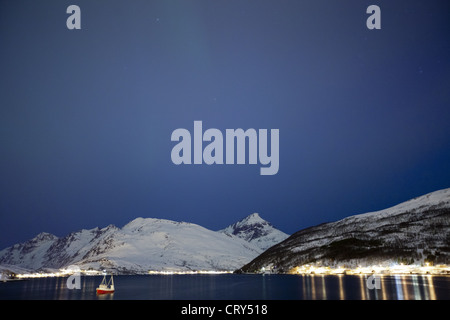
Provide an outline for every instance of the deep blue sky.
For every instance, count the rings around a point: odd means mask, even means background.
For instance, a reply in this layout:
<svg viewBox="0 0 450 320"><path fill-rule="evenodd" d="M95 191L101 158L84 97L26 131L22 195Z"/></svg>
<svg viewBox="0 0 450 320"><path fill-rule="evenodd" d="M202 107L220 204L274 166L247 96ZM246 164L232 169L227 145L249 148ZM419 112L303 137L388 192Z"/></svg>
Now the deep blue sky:
<svg viewBox="0 0 450 320"><path fill-rule="evenodd" d="M382 209L423 194L450 186L450 1L345 1L291 0L249 1L245 0L181 1L26 1L0 1L0 248L30 239L43 230L61 236L80 229L114 224L120 227L136 217L151 217L193 222L214 230L220 229L254 212L289 234L306 227L360 213ZM259 176L260 165L174 165L171 161L171 132L179 127L193 130L193 120L202 120L204 128L280 129L280 170L275 176ZM81 30L68 30L66 8L73 3L81 7ZM366 8L373 3L381 7L381 30L368 30Z"/></svg>

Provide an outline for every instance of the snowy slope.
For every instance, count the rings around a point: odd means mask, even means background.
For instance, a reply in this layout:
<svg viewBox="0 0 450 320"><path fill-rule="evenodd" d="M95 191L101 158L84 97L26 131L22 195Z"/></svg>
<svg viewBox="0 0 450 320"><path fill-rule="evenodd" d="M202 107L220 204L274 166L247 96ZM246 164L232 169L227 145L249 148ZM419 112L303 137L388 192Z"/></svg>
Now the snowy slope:
<svg viewBox="0 0 450 320"><path fill-rule="evenodd" d="M109 267L130 271L153 270L232 270L236 266L241 266L260 253L259 248L239 239L234 239L191 223L170 221L170 220L146 218L137 218L126 225L118 232L114 234L114 241L105 252L83 260L78 263L98 268L102 265Z"/></svg>
<svg viewBox="0 0 450 320"><path fill-rule="evenodd" d="M110 226L102 229L95 228L90 230L82 230L71 233L63 238L59 238L48 233L40 233L34 238L24 243L15 245L0 251L0 265L11 265L33 270L38 270L47 268L56 269L69 265L83 258L89 252L95 251L98 245L106 238L118 230L115 226Z"/></svg>
<svg viewBox="0 0 450 320"><path fill-rule="evenodd" d="M335 222L326 223L298 231L284 241L272 247L241 269L245 272L252 272L269 265L275 266L279 272L285 272L294 267L306 264L319 262L323 265L335 266L345 264L349 266L383 264L395 262L400 260L404 261L423 262L427 256L433 257L437 263L448 263L450 255L450 189L444 189L421 196L384 210L351 216Z"/></svg>
<svg viewBox="0 0 450 320"><path fill-rule="evenodd" d="M38 269L42 267L42 261L46 261L46 255L50 248L58 239L56 236L48 233L42 232L32 239L24 243L15 245L9 248L0 251L0 265L11 265L31 269Z"/></svg>
<svg viewBox="0 0 450 320"><path fill-rule="evenodd" d="M119 228L112 225L102 229L81 230L60 238L47 233L42 233L30 240L22 244L18 244L0 251L0 265L9 265L36 270L49 268L56 269L75 264L82 268L105 269L113 269L123 273L129 272L138 273L153 270L161 271L166 270L178 271L195 270L233 270L245 264L262 252L259 247L238 237L234 237L207 229L195 224L161 219L143 218L138 218Z"/></svg>
<svg viewBox="0 0 450 320"><path fill-rule="evenodd" d="M236 236L247 241L255 245L264 251L274 245L279 243L287 238L288 235L273 227L273 225L260 217L258 213L254 213L224 229L218 231L231 236Z"/></svg>

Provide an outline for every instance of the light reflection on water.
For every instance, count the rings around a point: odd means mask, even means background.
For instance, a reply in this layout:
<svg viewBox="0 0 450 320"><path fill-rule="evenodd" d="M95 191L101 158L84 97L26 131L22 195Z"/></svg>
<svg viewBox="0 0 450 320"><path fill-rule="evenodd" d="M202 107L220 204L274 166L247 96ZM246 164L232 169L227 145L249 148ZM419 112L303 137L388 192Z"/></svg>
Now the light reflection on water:
<svg viewBox="0 0 450 320"><path fill-rule="evenodd" d="M302 281L302 299L311 300L325 300L329 299L336 300L354 299L361 300L426 300L449 299L450 293L450 277L440 277L442 297L437 297L434 281L436 277L431 275L374 275L380 279L380 288L374 288L370 289L367 284L369 275L356 275L352 276L336 275L311 275L301 275Z"/></svg>
<svg viewBox="0 0 450 320"><path fill-rule="evenodd" d="M379 288L371 288L367 285L369 275L312 275L169 275L115 276L115 282L116 292L112 294L96 295L95 290L102 277L90 276L81 276L81 290L69 290L66 284L68 278L46 278L0 283L0 300L11 299L17 300L28 299L65 300L71 299L82 300L106 300L110 299L123 300L131 299L138 300L148 299L159 300L183 300L188 299L219 300L223 299L234 300L256 299L265 300L423 300L450 300L450 276L414 275L379 275Z"/></svg>
<svg viewBox="0 0 450 320"><path fill-rule="evenodd" d="M327 300L327 291L332 290L329 298L335 297L340 300L350 299L367 300L434 300L438 299L436 293L434 282L434 276L430 275L396 275L392 276L376 275L380 280L380 288L374 288L370 289L367 285L369 275L355 275L352 282L350 276L338 275L302 275L302 285L303 299L314 300ZM443 277L443 286L445 294L441 299L448 299L450 292L450 279ZM354 294L357 290L354 289L359 289L359 295ZM343 281L346 276L348 281ZM336 282L336 276L338 281Z"/></svg>

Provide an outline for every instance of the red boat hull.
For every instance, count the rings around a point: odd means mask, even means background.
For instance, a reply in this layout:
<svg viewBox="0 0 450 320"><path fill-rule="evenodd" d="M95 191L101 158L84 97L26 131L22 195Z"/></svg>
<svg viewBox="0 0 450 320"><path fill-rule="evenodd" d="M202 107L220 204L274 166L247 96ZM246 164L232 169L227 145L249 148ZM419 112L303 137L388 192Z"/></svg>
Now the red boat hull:
<svg viewBox="0 0 450 320"><path fill-rule="evenodd" d="M112 293L115 291L113 290L107 290L97 289L97 294L105 294Z"/></svg>

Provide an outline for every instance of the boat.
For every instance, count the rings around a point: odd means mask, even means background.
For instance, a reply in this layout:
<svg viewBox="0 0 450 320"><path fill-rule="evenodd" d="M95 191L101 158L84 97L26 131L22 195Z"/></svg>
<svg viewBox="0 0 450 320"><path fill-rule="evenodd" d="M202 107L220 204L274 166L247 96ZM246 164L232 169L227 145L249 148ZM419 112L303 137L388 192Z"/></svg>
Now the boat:
<svg viewBox="0 0 450 320"><path fill-rule="evenodd" d="M114 285L113 275L112 274L108 282L106 280L106 275L105 273L103 279L101 283L96 289L97 294L103 294L114 293L115 290Z"/></svg>

